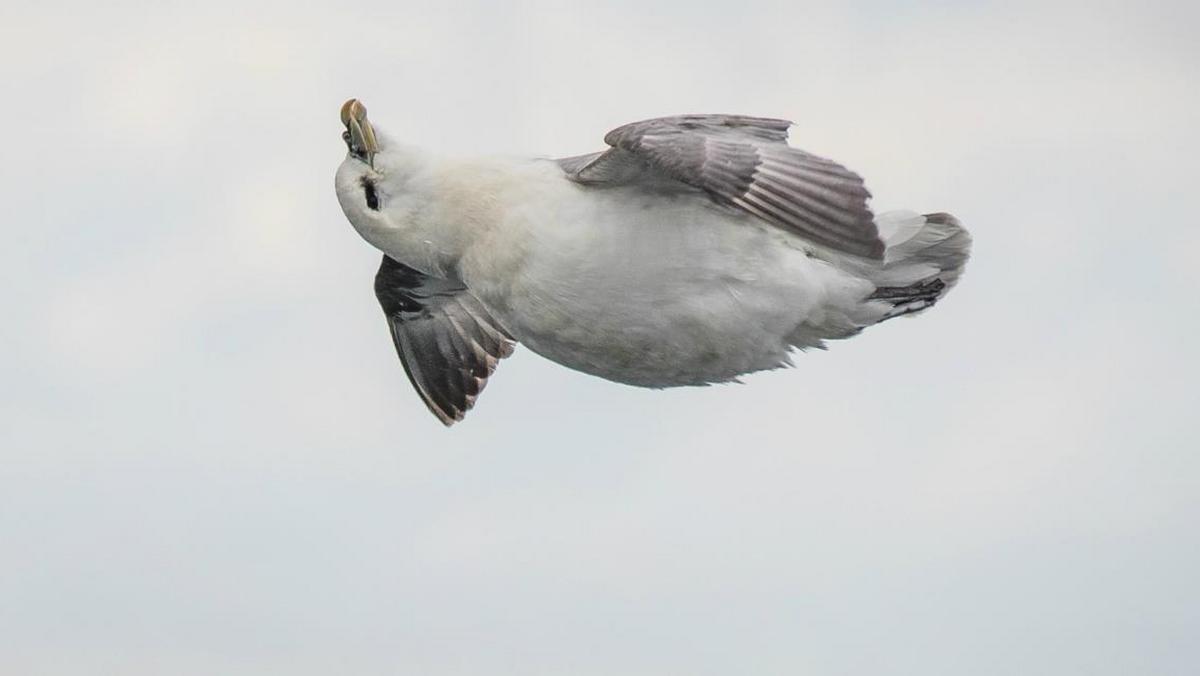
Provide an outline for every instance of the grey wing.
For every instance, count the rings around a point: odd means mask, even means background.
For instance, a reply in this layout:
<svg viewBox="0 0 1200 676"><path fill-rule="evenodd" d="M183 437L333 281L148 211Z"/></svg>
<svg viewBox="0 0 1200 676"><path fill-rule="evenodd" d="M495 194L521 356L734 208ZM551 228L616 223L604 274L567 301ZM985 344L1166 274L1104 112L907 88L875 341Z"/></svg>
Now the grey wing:
<svg viewBox="0 0 1200 676"><path fill-rule="evenodd" d="M610 131L604 139L613 149L596 155L560 160L560 164L572 179L584 184L620 184L647 180L648 174L659 174L707 192L714 201L739 208L767 222L793 232L814 243L845 253L881 260L884 248L867 202L870 196L860 176L836 163L787 145L787 130L791 123L785 120L727 115L686 115L635 122Z"/></svg>
<svg viewBox="0 0 1200 676"><path fill-rule="evenodd" d="M462 419L474 403L499 361L513 352L516 342L475 296L459 282L431 277L402 264L385 255L375 279L375 292L386 316L396 350L410 380L430 411L448 426Z"/></svg>

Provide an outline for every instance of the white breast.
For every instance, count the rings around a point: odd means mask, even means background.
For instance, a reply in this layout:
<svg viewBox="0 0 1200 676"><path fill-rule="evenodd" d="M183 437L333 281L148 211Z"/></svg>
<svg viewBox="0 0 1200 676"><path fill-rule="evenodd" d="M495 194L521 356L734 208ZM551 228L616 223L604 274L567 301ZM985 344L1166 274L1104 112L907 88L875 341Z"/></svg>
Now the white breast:
<svg viewBox="0 0 1200 676"><path fill-rule="evenodd" d="M797 327L829 311L831 303L858 304L874 287L806 254L801 242L782 231L713 204L699 192L667 196L630 187L595 189L574 185L547 163L535 186L525 175L519 194L503 196L497 227L462 259L462 271L467 284L496 311L510 331L529 348L568 367L629 384L656 387L725 381L747 372L785 365Z"/></svg>

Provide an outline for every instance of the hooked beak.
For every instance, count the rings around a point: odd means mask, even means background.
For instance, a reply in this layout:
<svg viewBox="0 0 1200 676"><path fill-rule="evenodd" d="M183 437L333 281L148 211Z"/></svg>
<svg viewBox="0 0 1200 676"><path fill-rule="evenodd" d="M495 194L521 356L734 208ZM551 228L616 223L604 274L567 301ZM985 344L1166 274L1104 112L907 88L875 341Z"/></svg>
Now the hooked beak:
<svg viewBox="0 0 1200 676"><path fill-rule="evenodd" d="M374 170L373 159L380 149L373 129L367 118L367 111L364 105L356 99L350 99L343 104L340 113L341 120L346 129L343 133L343 138L352 154L368 163L370 167Z"/></svg>

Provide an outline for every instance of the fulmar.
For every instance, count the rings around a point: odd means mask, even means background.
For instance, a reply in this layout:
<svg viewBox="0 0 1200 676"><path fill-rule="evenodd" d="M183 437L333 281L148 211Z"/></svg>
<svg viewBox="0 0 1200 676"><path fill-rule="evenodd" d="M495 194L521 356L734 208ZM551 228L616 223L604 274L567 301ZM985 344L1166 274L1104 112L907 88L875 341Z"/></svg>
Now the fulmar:
<svg viewBox="0 0 1200 676"><path fill-rule="evenodd" d="M499 363L518 343L563 366L621 383L655 389L736 381L743 374L789 365L792 349L822 348L827 340L851 337L870 325L930 308L956 284L968 259L972 239L956 218L946 213L873 212L861 177L837 163L788 145L788 120L705 113L652 119L619 126L605 135L606 151L568 158L446 158L404 143L369 122L364 104L352 98L340 110L347 153L336 174L336 195L347 218L361 236L384 254L374 284L403 368L428 409L446 426L463 419Z"/></svg>

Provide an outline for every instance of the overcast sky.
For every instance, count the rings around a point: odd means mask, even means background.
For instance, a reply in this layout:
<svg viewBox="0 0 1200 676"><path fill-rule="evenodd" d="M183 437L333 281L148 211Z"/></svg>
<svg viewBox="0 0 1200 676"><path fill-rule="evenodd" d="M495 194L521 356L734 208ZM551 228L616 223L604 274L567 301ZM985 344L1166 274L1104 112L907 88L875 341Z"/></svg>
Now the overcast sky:
<svg viewBox="0 0 1200 676"><path fill-rule="evenodd" d="M4 322L0 335L0 672L7 674L361 674L478 675L871 674L1193 674L1200 659L1200 438L1197 431L1200 238L1194 199L1200 153L1200 13L1193 2L674 3L614 2L602 8L545 2L425 4L362 1L303 8L294 3L7 3L0 11ZM746 385L650 392L570 372L523 350L503 364L467 421L447 431L425 409L403 375L371 288L378 256L347 224L333 195L333 173L344 154L337 108L354 95L392 135L452 153L568 155L600 149L607 129L638 118L684 112L737 112L795 119L793 145L840 160L866 177L877 209L950 210L975 234L975 255L960 286L931 312L797 358L797 368L746 377Z"/></svg>

